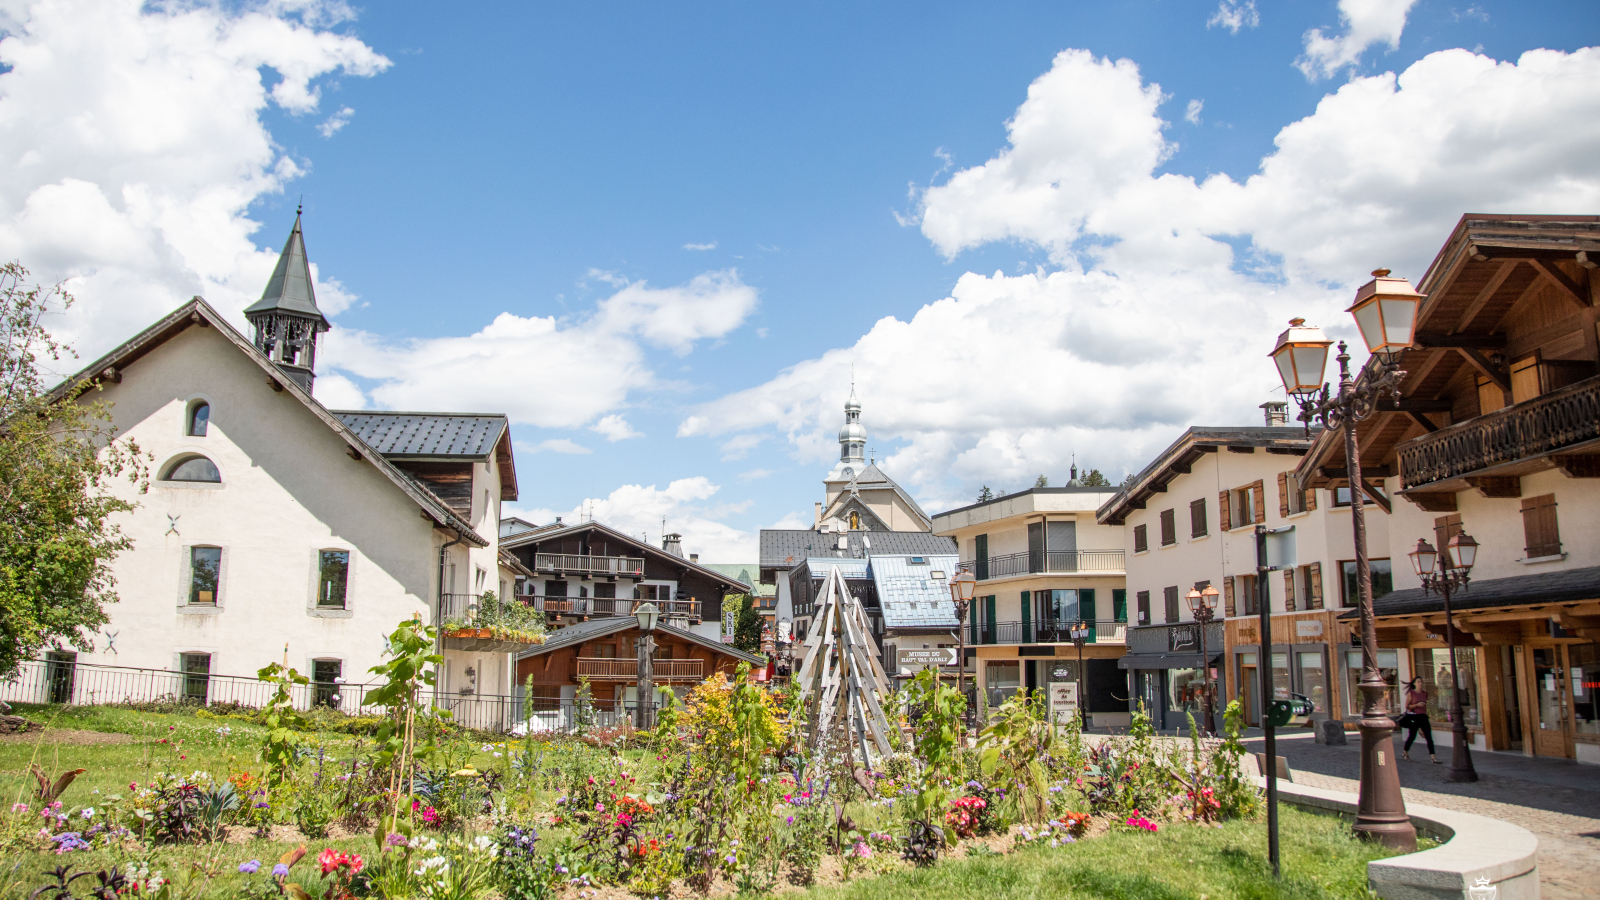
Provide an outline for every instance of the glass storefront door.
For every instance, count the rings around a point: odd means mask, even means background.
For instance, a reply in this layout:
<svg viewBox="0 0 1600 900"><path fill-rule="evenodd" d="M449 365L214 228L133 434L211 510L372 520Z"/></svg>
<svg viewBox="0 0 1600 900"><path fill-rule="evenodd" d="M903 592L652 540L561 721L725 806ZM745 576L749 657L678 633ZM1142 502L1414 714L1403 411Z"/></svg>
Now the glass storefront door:
<svg viewBox="0 0 1600 900"><path fill-rule="evenodd" d="M1273 699L1290 699L1292 688L1290 679L1289 654L1275 652L1271 654L1272 671Z"/></svg>
<svg viewBox="0 0 1600 900"><path fill-rule="evenodd" d="M1568 675L1562 663L1563 647L1532 647L1531 660L1535 720L1535 754L1543 756L1570 757L1569 744L1568 695Z"/></svg>
<svg viewBox="0 0 1600 900"><path fill-rule="evenodd" d="M1328 686L1322 651L1299 651L1296 653L1301 691L1312 703L1314 715L1328 715Z"/></svg>

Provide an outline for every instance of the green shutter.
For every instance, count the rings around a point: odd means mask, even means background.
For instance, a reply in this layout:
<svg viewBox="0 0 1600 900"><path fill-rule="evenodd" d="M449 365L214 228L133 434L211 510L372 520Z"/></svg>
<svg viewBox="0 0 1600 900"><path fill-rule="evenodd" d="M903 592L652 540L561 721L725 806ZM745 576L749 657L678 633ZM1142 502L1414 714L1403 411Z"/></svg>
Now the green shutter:
<svg viewBox="0 0 1600 900"><path fill-rule="evenodd" d="M1084 621L1090 624L1090 633L1086 642L1095 643L1095 634L1093 625L1096 619L1095 602L1095 589L1079 589L1080 614Z"/></svg>
<svg viewBox="0 0 1600 900"><path fill-rule="evenodd" d="M1116 622L1124 623L1127 622L1127 612L1126 595L1127 593L1125 589L1112 589L1113 607L1113 614Z"/></svg>
<svg viewBox="0 0 1600 900"><path fill-rule="evenodd" d="M989 576L987 533L976 536L974 540L975 547L974 574L978 580L986 580Z"/></svg>
<svg viewBox="0 0 1600 900"><path fill-rule="evenodd" d="M972 602L969 606L970 626L969 643L976 644L980 642L980 638L978 629L979 615L979 602Z"/></svg>
<svg viewBox="0 0 1600 900"><path fill-rule="evenodd" d="M1021 620L1022 640L1026 643L1030 643L1034 640L1031 628L1031 593L1027 591L1021 591Z"/></svg>
<svg viewBox="0 0 1600 900"><path fill-rule="evenodd" d="M985 643L990 644L996 643L996 630L995 626L996 608L996 598L993 594L984 598L985 602Z"/></svg>

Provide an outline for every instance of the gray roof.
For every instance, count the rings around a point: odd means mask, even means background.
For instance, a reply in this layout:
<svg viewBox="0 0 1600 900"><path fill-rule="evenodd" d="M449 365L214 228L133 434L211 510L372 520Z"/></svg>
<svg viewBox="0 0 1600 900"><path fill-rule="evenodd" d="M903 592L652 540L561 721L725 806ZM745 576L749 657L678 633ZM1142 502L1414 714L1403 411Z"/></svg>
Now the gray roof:
<svg viewBox="0 0 1600 900"><path fill-rule="evenodd" d="M1557 571L1470 582L1468 590L1451 593L1452 609L1457 612L1475 609L1568 602L1600 598L1600 566ZM1374 600L1374 611L1377 616L1387 616L1438 613L1443 611L1443 598L1437 594L1425 594L1419 587L1392 592ZM1356 618L1360 609L1350 609L1339 618Z"/></svg>
<svg viewBox="0 0 1600 900"><path fill-rule="evenodd" d="M1267 448L1269 452L1305 454L1320 431L1320 427L1312 428L1308 437L1304 426L1263 426L1209 427L1195 426L1188 429L1132 479L1132 483L1120 489L1097 510L1097 521L1102 524L1120 525L1131 509L1137 509L1156 492L1179 475L1187 473L1202 453L1226 446Z"/></svg>
<svg viewBox="0 0 1600 900"><path fill-rule="evenodd" d="M756 563L736 564L701 563L702 566L735 579L748 586L750 595L761 597L770 597L776 595L776 587L772 585L763 585L759 580L759 567Z"/></svg>
<svg viewBox="0 0 1600 900"><path fill-rule="evenodd" d="M849 557L862 558L870 554L896 554L929 555L958 553L954 539L926 532L876 531L848 531L848 550L837 550L839 534L805 530L761 530L760 535L760 567L765 568L789 569L810 557Z"/></svg>
<svg viewBox="0 0 1600 900"><path fill-rule="evenodd" d="M516 654L518 660L538 656L560 648L636 628L638 623L634 616L615 616L593 619L564 627L552 633L543 644L535 645ZM657 625L657 631L666 632L757 666L766 665L766 660L762 657L741 651L731 645L711 640L696 633L673 627L662 622Z"/></svg>
<svg viewBox="0 0 1600 900"><path fill-rule="evenodd" d="M456 413L379 412L335 410L334 414L366 442L388 458L441 458L484 459L493 454L497 442L507 426L507 417L499 414Z"/></svg>
<svg viewBox="0 0 1600 900"><path fill-rule="evenodd" d="M959 623L947 581L957 568L958 558L956 554L923 556L924 563L912 564L912 555L879 555L875 552L870 558L871 570L885 624L887 628L957 627Z"/></svg>
<svg viewBox="0 0 1600 900"><path fill-rule="evenodd" d="M296 219L273 273L261 298L245 310L245 314L279 311L313 317L326 329L329 325L315 302L313 283L306 254L299 211Z"/></svg>

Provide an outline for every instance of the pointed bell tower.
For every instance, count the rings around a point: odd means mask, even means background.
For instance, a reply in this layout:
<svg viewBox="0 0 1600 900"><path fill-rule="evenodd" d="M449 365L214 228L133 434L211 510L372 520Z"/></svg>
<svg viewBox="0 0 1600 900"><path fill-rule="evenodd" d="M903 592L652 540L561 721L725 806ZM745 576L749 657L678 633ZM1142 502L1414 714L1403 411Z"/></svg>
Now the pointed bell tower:
<svg viewBox="0 0 1600 900"><path fill-rule="evenodd" d="M317 306L301 226L301 210L297 208L296 221L261 299L245 310L245 316L253 327L255 346L307 392L311 392L315 375L315 359L318 336L331 327Z"/></svg>

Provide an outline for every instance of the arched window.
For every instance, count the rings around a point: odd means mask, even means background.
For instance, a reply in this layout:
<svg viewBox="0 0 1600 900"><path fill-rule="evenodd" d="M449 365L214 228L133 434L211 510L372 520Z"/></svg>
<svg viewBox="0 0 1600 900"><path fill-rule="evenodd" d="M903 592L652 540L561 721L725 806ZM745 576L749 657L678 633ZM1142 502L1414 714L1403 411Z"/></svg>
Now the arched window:
<svg viewBox="0 0 1600 900"><path fill-rule="evenodd" d="M221 483L220 471L212 461L202 456L192 455L181 458L170 466L162 480L176 482L209 483Z"/></svg>
<svg viewBox="0 0 1600 900"><path fill-rule="evenodd" d="M209 417L209 404L204 401L196 401L190 406L185 433L189 436L206 436L208 431Z"/></svg>

